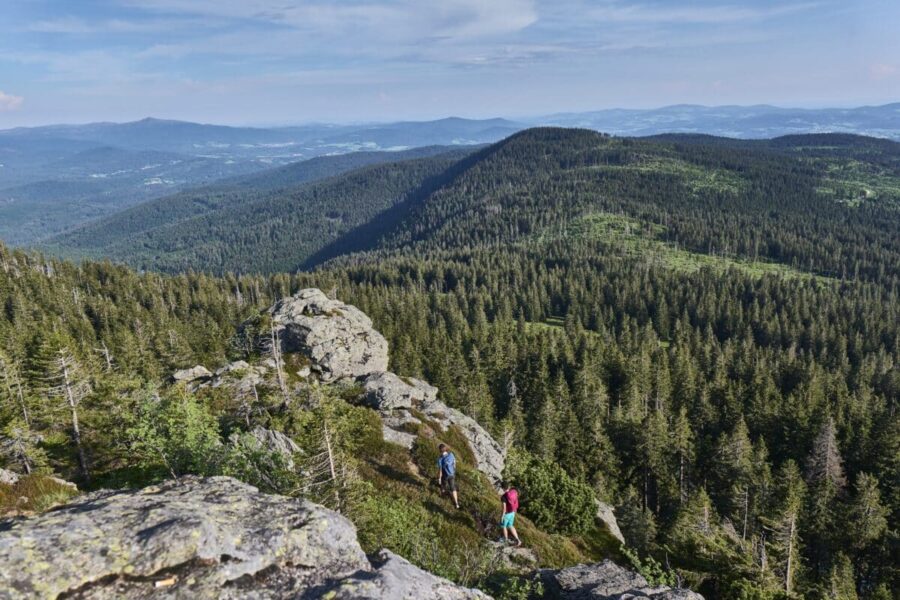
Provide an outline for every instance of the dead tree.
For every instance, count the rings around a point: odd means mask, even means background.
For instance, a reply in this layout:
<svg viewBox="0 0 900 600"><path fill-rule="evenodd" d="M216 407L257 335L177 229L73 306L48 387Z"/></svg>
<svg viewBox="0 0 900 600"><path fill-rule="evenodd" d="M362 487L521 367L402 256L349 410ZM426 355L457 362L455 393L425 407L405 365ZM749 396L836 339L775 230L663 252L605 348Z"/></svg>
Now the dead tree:
<svg viewBox="0 0 900 600"><path fill-rule="evenodd" d="M0 376L3 380L3 384L10 402L17 402L21 411L25 426L31 428L30 416L27 405L21 380L17 369L12 361L0 355Z"/></svg>
<svg viewBox="0 0 900 600"><path fill-rule="evenodd" d="M285 375L284 362L280 344L279 333L273 321L270 325L269 334L263 345L263 351L265 355L273 361L275 367L277 382L285 404L290 404L290 396Z"/></svg>
<svg viewBox="0 0 900 600"><path fill-rule="evenodd" d="M61 399L66 403L71 415L71 425L73 442L76 448L81 475L85 480L89 479L90 475L79 424L79 407L81 403L91 392L90 386L83 374L80 366L72 354L66 349L62 349L57 352L50 365L50 369L47 375L49 386L48 391L50 395Z"/></svg>

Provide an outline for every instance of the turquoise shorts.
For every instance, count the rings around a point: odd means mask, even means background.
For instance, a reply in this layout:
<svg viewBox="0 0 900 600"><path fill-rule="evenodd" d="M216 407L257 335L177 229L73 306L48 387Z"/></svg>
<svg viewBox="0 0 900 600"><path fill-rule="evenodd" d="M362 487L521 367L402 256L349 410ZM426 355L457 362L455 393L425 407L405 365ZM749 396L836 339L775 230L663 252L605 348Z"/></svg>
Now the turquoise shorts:
<svg viewBox="0 0 900 600"><path fill-rule="evenodd" d="M509 528L514 526L514 522L516 514L514 511L510 513L505 513L501 520L500 526L503 528Z"/></svg>

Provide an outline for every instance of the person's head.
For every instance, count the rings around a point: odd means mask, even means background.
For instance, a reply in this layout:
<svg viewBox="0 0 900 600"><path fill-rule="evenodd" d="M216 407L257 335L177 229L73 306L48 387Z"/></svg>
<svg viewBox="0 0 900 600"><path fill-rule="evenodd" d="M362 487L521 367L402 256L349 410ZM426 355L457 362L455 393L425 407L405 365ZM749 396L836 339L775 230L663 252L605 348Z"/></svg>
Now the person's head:
<svg viewBox="0 0 900 600"><path fill-rule="evenodd" d="M502 488L506 491L508 491L513 488L512 482L508 480L504 480L501 484Z"/></svg>
<svg viewBox="0 0 900 600"><path fill-rule="evenodd" d="M443 443L441 443L438 448L441 455L443 455L447 453L449 449L447 445Z"/></svg>

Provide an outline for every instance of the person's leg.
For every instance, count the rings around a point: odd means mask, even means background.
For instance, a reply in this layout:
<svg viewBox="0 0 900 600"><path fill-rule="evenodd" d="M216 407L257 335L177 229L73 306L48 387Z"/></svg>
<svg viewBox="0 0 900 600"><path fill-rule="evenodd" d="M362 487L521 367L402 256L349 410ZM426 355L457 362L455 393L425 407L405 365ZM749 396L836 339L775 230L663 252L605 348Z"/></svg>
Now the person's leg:
<svg viewBox="0 0 900 600"><path fill-rule="evenodd" d="M510 526L509 529L513 536L518 546L522 544L521 539L520 539L514 526ZM504 534L506 534L506 529L504 529Z"/></svg>
<svg viewBox="0 0 900 600"><path fill-rule="evenodd" d="M452 492L452 498L453 496L454 503L457 509L460 508L459 504L458 495L458 491L454 488Z"/></svg>
<svg viewBox="0 0 900 600"><path fill-rule="evenodd" d="M509 537L508 528L504 526L502 529L503 533L504 543L508 543L509 539Z"/></svg>

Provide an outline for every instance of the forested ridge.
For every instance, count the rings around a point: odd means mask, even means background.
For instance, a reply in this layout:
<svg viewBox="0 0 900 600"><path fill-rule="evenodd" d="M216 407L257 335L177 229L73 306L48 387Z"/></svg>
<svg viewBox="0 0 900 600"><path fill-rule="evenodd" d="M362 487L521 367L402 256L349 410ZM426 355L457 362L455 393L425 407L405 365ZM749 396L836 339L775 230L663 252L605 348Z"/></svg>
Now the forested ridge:
<svg viewBox="0 0 900 600"><path fill-rule="evenodd" d="M80 402L81 444L95 484L131 482L128 446L121 444L125 407L143 389L180 368L244 357L236 325L279 298L312 285L364 310L389 340L393 371L424 378L440 388L442 397L541 465L556 465L614 505L628 544L644 558L653 557L711 598L891 598L899 586L897 560L900 513L900 347L898 165L897 146L860 138L813 136L757 144L716 140L627 140L579 131L527 131L470 156L357 249L367 251L335 258L311 273L234 276L140 274L108 263L73 264L0 249L1 422L5 438L19 440L4 460L18 470L26 461L71 477L83 477L66 403L54 393L60 355L77 364L90 389ZM344 184L365 196L366 172L353 172Z"/></svg>
<svg viewBox="0 0 900 600"><path fill-rule="evenodd" d="M437 171L470 152L471 148L431 146L396 152L359 152L342 155L320 157L190 190L138 205L49 240L46 246L56 253L75 258L94 257L111 257L140 268L174 271L189 268L214 272L273 270L294 270L302 260L323 243L367 220L399 199L408 186L423 184L424 168ZM247 260L248 244L261 254L251 262ZM367 190L377 190L373 199L360 195L361 184ZM404 161L403 165L380 169L377 165ZM284 264L279 261L281 256L299 256ZM354 170L360 171L343 179L336 176ZM437 156L433 164L419 159ZM230 250L223 257L222 246ZM345 213L350 204L352 217Z"/></svg>

